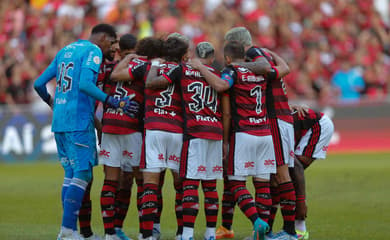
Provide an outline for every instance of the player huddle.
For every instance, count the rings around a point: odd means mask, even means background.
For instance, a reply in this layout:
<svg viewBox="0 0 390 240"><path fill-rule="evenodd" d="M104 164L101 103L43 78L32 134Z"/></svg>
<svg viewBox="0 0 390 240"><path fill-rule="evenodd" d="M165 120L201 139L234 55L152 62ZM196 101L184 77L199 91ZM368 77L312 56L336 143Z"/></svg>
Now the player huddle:
<svg viewBox="0 0 390 240"><path fill-rule="evenodd" d="M95 119L95 126L102 132L101 141L100 161L104 166L105 177L101 193L101 207L106 239L129 239L121 229L129 206L132 183L135 177L137 186L137 206L139 213L139 239L161 239L160 220L163 198L161 192L166 169L170 169L174 178L175 208L177 223L176 239L194 239L194 225L199 209L199 197L198 190L200 183L204 194L204 207L206 222L205 240L212 240L220 238L234 238L232 223L234 207L236 203L253 225L252 239L308 239L305 223L306 211L303 169L307 167L317 158L325 158L333 127L332 121L321 113L288 104L287 94L282 78L289 73L288 65L282 58L272 51L253 46L250 34L246 28L238 27L228 31L225 36L224 55L225 67L221 72L211 67L214 60L215 49L209 42L200 42L195 49L195 58L189 59L189 40L178 33L171 34L165 39L150 37L136 41L129 33L119 39L120 61L113 67L109 61L113 56L113 41L108 50L96 42L106 59L100 66L98 85L106 95L81 88L81 92L105 103L102 123ZM64 192L64 186L74 183L82 190L83 201L78 196L80 231L85 239L97 239L90 229L90 202L89 193L91 178L81 178L78 169L67 171L63 163L65 171L63 190L64 214L63 223L58 239L84 239L78 235L73 216L71 225L66 225L66 202L75 194ZM217 216L220 207L216 185L217 179L224 179L224 192L222 202L222 226L216 229ZM277 206L280 206L284 222L282 230L277 233L271 232ZM42 98L51 104L42 88L42 75L34 85ZM255 191L254 198L246 187L246 179L251 176ZM56 131L53 127L58 147L57 135L65 135L73 130ZM67 161L78 157L59 153L60 158ZM71 138L70 144L77 145L77 138ZM55 114L58 96L56 91L54 109ZM62 77L57 74L57 88ZM72 72L65 71L66 77ZM96 80L96 66L94 70Z"/></svg>

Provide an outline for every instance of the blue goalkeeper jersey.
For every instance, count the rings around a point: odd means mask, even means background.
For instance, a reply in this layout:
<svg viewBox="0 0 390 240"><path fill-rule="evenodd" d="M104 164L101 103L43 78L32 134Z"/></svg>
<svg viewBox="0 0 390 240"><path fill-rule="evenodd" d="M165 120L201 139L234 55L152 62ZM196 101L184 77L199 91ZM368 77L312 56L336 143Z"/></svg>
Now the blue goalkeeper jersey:
<svg viewBox="0 0 390 240"><path fill-rule="evenodd" d="M54 59L48 68L56 69L56 89L54 99L52 130L54 132L66 132L81 131L85 130L89 127L93 126L94 122L94 113L95 99L81 91L79 87L80 80L82 79L81 72L82 68L88 68L93 71L94 75L93 80L95 85L96 84L98 72L102 61L102 53L99 47L87 40L79 40L68 45L59 51Z"/></svg>

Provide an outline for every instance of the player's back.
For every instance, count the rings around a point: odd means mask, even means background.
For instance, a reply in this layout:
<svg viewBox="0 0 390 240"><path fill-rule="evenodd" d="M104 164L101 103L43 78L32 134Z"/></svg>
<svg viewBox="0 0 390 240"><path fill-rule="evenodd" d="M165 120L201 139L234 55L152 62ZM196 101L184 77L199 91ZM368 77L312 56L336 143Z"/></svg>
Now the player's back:
<svg viewBox="0 0 390 240"><path fill-rule="evenodd" d="M234 69L236 76L236 80L230 91L230 98L233 116L233 128L239 132L246 132L253 135L261 136L270 135L269 125L266 106L265 108L265 99L266 79L260 75L256 75L247 68L239 66L230 66L225 69Z"/></svg>
<svg viewBox="0 0 390 240"><path fill-rule="evenodd" d="M311 109L308 109L306 114L303 116L298 115L297 113L293 114L294 124L294 132L296 144L298 144L301 138L305 135L307 131L311 128L317 123L318 123L324 114L321 112L315 111Z"/></svg>
<svg viewBox="0 0 390 240"><path fill-rule="evenodd" d="M187 64L183 64L183 75L181 81L181 91L182 99L184 102L184 106L183 110L185 111L184 117L185 129L184 127L185 133L198 138L217 140L222 140L223 133L222 124L222 115L220 107L220 99L216 91L212 88L201 74L199 70L193 68ZM208 69L219 77L220 73L210 66L205 65Z"/></svg>
<svg viewBox="0 0 390 240"><path fill-rule="evenodd" d="M102 53L98 46L87 40L80 40L66 46L58 52L55 59L57 68L56 79L57 84L55 94L54 101L52 131L55 132L60 132L81 131L85 130L93 124L93 117L95 100L79 90L80 79L82 78L81 73L82 68L90 68L95 74L97 76L102 58ZM94 78L95 83L96 85L96 78Z"/></svg>

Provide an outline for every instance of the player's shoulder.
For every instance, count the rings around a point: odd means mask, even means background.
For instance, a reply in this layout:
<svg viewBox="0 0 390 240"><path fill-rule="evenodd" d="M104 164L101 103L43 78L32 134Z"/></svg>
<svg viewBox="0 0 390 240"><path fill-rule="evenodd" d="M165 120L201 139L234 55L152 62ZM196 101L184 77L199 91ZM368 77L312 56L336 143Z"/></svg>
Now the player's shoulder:
<svg viewBox="0 0 390 240"><path fill-rule="evenodd" d="M235 73L235 67L232 65L230 64L226 66L222 69L222 73L228 73L232 74Z"/></svg>
<svg viewBox="0 0 390 240"><path fill-rule="evenodd" d="M148 63L148 60L145 58L133 58L130 62L129 64L133 66L143 65Z"/></svg>

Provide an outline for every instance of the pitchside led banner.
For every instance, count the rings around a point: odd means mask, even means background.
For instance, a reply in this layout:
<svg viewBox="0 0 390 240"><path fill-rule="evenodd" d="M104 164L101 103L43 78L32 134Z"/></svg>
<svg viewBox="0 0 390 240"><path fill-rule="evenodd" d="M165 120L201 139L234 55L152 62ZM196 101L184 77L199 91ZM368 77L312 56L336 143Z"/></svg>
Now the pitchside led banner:
<svg viewBox="0 0 390 240"><path fill-rule="evenodd" d="M51 131L51 112L34 112L30 109L22 107L19 108L12 111L5 109L0 109L0 162L24 162L40 160L54 160L57 158L56 151L56 146L53 133Z"/></svg>
<svg viewBox="0 0 390 240"><path fill-rule="evenodd" d="M0 163L14 162L47 161L56 161L57 157L56 146L53 133L51 131L51 122L52 116L50 111L36 111L29 107L20 107L19 105L17 110L10 111L0 107ZM328 153L343 152L390 152L390 103L384 104L373 103L363 106L359 105L351 106L342 106L324 109L323 112L328 113L334 122L335 128L335 132L330 144Z"/></svg>

